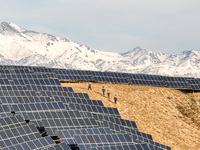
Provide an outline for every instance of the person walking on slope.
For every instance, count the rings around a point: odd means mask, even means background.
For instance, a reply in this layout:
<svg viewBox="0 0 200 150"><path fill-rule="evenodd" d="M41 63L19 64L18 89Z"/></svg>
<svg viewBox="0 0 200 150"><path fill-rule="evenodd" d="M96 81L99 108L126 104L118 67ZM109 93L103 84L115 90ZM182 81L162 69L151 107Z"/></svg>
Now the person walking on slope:
<svg viewBox="0 0 200 150"><path fill-rule="evenodd" d="M110 97L110 92L111 91L107 90L107 95L109 99Z"/></svg>
<svg viewBox="0 0 200 150"><path fill-rule="evenodd" d="M104 86L102 87L103 97L105 94L105 90Z"/></svg>
<svg viewBox="0 0 200 150"><path fill-rule="evenodd" d="M115 95L114 99L115 105L117 102L117 95Z"/></svg>
<svg viewBox="0 0 200 150"><path fill-rule="evenodd" d="M88 87L88 91L89 89L92 90L91 86L91 82L89 82Z"/></svg>

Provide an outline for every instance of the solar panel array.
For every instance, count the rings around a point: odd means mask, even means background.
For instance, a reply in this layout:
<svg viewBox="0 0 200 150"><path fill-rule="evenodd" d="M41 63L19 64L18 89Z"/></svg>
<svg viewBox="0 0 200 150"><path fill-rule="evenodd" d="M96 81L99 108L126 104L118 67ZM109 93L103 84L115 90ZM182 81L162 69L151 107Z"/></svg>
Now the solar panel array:
<svg viewBox="0 0 200 150"><path fill-rule="evenodd" d="M81 71L67 70L39 67L17 66L0 66L0 145L0 149L7 150L16 150L20 149L25 150L36 150L40 149L51 150L60 150L79 149L84 150L107 149L134 149L138 150L142 149L146 150L155 149L161 149L169 150L172 149L168 146L155 142L150 134L144 133L139 131L135 122L133 121L122 119L117 109L118 108L105 107L101 100L91 100L87 93L75 93L71 87L62 87L58 79L67 80L92 81L96 80L102 82L129 83L129 78L128 74L118 73L100 73L88 71Z"/></svg>
<svg viewBox="0 0 200 150"><path fill-rule="evenodd" d="M12 78L16 78L21 79L26 77L27 78L38 79L47 78L57 78L64 81L66 80L71 81L86 81L103 82L120 83L124 83L138 85L160 86L178 88L183 88L190 89L194 91L200 91L200 87L199 84L200 80L199 78L177 77L172 77L155 75L141 74L120 73L114 72L107 72L93 71L66 69L48 68L44 67L40 67L20 66L0 66L3 70L2 72L1 70L2 78L1 80L0 78L0 84L5 82L8 83L8 79ZM37 80L36 79L36 83L35 82L31 80L30 82L35 84L38 84ZM25 82L20 80L21 81L14 81L17 82ZM34 72L36 74L31 74ZM8 75L8 74L12 74L13 75ZM45 82L47 81L43 81L41 82Z"/></svg>
<svg viewBox="0 0 200 150"><path fill-rule="evenodd" d="M198 78L184 77L173 77L156 75L142 74L119 73L115 72L107 72L93 71L75 70L57 69L53 69L53 70L57 77L61 80L68 80L85 81L104 82L117 83L121 83L137 85L157 86L162 87L178 88L185 89L190 89L194 91L200 91L200 79Z"/></svg>
<svg viewBox="0 0 200 150"><path fill-rule="evenodd" d="M109 146L93 147L89 149L91 150L158 150L156 149L162 150L162 148L160 148L153 146L149 144L127 144L125 145L120 145L114 146L116 145L112 146L114 145Z"/></svg>
<svg viewBox="0 0 200 150"><path fill-rule="evenodd" d="M129 74L130 79L132 84L139 85L155 86L164 86L166 85L164 79L163 81L161 76L154 75L138 74Z"/></svg>
<svg viewBox="0 0 200 150"><path fill-rule="evenodd" d="M38 131L38 130L34 124L27 124L22 116L18 115L14 116L0 118L0 148L4 150L27 150L43 148L47 147L50 145L55 145L55 143L52 139L51 137L42 137Z"/></svg>
<svg viewBox="0 0 200 150"><path fill-rule="evenodd" d="M188 81L189 80L192 78L180 77L162 77L163 81L164 80L167 87L182 88L191 88L191 86Z"/></svg>
<svg viewBox="0 0 200 150"><path fill-rule="evenodd" d="M189 79L188 82L192 89L192 90L196 91L200 91L200 78L196 79L198 78L194 79Z"/></svg>
<svg viewBox="0 0 200 150"><path fill-rule="evenodd" d="M94 80L97 82L105 82L120 83L129 83L129 80L127 74L123 73L107 72L98 72L93 71L91 72L94 77Z"/></svg>
<svg viewBox="0 0 200 150"><path fill-rule="evenodd" d="M54 70L54 72L56 75L58 79L67 80L83 81L90 81L94 80L92 75L90 71L73 70L67 70L61 69L59 70Z"/></svg>

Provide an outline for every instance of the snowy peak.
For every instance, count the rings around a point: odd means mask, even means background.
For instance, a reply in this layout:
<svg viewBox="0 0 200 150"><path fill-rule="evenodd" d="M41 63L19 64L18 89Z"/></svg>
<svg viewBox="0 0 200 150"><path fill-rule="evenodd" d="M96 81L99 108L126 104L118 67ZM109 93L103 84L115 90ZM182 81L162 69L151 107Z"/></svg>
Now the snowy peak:
<svg viewBox="0 0 200 150"><path fill-rule="evenodd" d="M17 24L12 23L2 22L0 25L0 33L19 33L25 31L25 30L16 25Z"/></svg>
<svg viewBox="0 0 200 150"><path fill-rule="evenodd" d="M11 27L17 31L20 32L26 31L25 30L21 28L17 25L13 23L8 24L11 26L9 27Z"/></svg>
<svg viewBox="0 0 200 150"><path fill-rule="evenodd" d="M77 69L88 70L111 71L119 72L136 73L143 73L163 75L174 76L181 76L200 77L200 51L191 50L185 51L179 54L174 53L170 54L161 53L157 53L143 49L144 48L137 47L132 50L122 54L115 53L109 52L103 52L66 39L58 36L54 36L49 34L36 32L35 31L25 30L13 23L2 22L0 25L0 64L31 65L36 65L50 67Z"/></svg>
<svg viewBox="0 0 200 150"><path fill-rule="evenodd" d="M133 57L133 55L138 54L144 53L147 52L146 50L141 48L138 46L132 50L125 53L123 53L120 55L127 57Z"/></svg>
<svg viewBox="0 0 200 150"><path fill-rule="evenodd" d="M160 61L163 61L163 56L167 54L157 53L156 53L149 51L148 51L139 47L137 47L132 50L133 51L128 51L128 52L121 55L124 57L125 57L131 61L132 61L132 65L136 66L137 65L144 65L149 64L147 65L152 65L152 63L156 63L155 64L162 62Z"/></svg>
<svg viewBox="0 0 200 150"><path fill-rule="evenodd" d="M197 51L193 50L185 50L187 51L183 51L182 54L187 56L188 57L194 57L192 56L196 57L200 57L200 50Z"/></svg>
<svg viewBox="0 0 200 150"><path fill-rule="evenodd" d="M0 25L0 33L6 36L15 36L16 40L16 38L24 38L24 40L32 40L34 41L39 40L43 40L60 41L69 41L66 39L58 36L54 36L49 34L36 32L37 31L25 30L23 29L17 25L13 23L2 22ZM17 36L18 36L20 37L16 37Z"/></svg>

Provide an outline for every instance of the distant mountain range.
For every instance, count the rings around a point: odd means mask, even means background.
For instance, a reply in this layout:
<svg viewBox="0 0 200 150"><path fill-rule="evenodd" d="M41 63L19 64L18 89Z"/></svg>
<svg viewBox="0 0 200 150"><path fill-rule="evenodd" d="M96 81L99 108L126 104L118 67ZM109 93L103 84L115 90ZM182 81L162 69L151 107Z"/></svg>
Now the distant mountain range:
<svg viewBox="0 0 200 150"><path fill-rule="evenodd" d="M50 35L45 33L40 33L33 31L23 29L13 23L2 22L0 25L0 65L22 65L41 66L61 68L74 69L87 70L112 71L116 72L139 73L162 75L175 76L200 77L200 50L197 51L193 50L184 51L178 54L174 53L169 54L167 53L157 53L150 51L137 47L130 51L121 54L109 52L105 52L90 48L84 45L74 42L68 40L64 38L57 36Z"/></svg>

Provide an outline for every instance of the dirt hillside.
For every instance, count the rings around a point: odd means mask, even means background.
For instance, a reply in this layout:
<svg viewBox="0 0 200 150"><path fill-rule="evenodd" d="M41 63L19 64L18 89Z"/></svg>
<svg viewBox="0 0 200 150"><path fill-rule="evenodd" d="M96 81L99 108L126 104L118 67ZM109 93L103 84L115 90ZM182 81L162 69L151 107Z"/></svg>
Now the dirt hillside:
<svg viewBox="0 0 200 150"><path fill-rule="evenodd" d="M174 150L200 150L200 93L193 93L187 94L175 89L161 87L141 86L121 84L103 83L92 83L92 90L87 90L88 83L63 83L62 86L72 87L76 93L77 92L88 93L91 99L102 100L105 106L110 107L117 107L122 117L122 118L131 120L135 121L140 131L150 134L153 136L154 141L170 146ZM111 98L109 99L105 96L102 95L102 86L105 86L106 90L110 90L111 94ZM115 104L113 98L116 93L118 97L118 102L119 103Z"/></svg>

